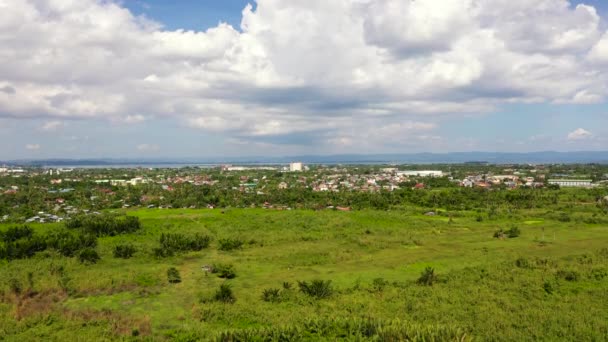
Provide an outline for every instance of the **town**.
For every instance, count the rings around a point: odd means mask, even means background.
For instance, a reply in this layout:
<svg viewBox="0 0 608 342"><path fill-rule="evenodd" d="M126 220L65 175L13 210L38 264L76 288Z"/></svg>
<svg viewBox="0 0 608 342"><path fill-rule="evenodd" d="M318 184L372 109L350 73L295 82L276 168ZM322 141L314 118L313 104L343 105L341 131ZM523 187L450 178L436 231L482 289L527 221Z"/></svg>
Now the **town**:
<svg viewBox="0 0 608 342"><path fill-rule="evenodd" d="M220 165L211 167L155 168L66 168L0 167L0 205L0 221L29 222L58 222L75 215L99 214L99 210L138 207L169 209L181 207L190 208L210 208L230 206L277 208L286 209L303 205L302 201L286 200L286 194L299 194L303 198L309 193L328 193L320 197L312 195L311 207L345 208L350 211L355 201L351 198L355 193L383 194L402 191L429 191L462 188L492 191L507 191L521 189L557 189L561 188L600 189L608 187L608 167L600 165L492 165L488 164L398 165L305 165L299 161L286 165Z"/></svg>

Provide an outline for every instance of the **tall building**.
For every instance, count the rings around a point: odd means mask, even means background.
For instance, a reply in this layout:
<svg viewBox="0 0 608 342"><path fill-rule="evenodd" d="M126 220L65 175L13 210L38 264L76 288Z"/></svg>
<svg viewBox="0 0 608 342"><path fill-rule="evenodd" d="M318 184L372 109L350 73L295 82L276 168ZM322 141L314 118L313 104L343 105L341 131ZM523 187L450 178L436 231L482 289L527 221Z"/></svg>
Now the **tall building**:
<svg viewBox="0 0 608 342"><path fill-rule="evenodd" d="M303 171L303 163L301 162L292 162L294 163L290 163L290 167L289 168L291 172L299 172Z"/></svg>

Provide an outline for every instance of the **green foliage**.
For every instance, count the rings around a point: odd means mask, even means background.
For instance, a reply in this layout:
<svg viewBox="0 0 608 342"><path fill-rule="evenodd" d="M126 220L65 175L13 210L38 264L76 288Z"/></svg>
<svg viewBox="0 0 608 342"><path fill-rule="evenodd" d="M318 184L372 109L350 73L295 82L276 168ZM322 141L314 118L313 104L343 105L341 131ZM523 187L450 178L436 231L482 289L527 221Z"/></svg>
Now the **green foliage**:
<svg viewBox="0 0 608 342"><path fill-rule="evenodd" d="M516 259L515 264L517 267L522 268L532 268L532 265L528 259L523 257L519 257L521 258Z"/></svg>
<svg viewBox="0 0 608 342"><path fill-rule="evenodd" d="M578 272L573 270L560 270L556 273L556 277L567 281L574 282L579 280L580 276Z"/></svg>
<svg viewBox="0 0 608 342"><path fill-rule="evenodd" d="M495 238L504 239L505 237L512 238L516 238L520 236L521 234L521 230L516 226L512 226L511 228L505 231L502 228L494 232L493 238L494 237Z"/></svg>
<svg viewBox="0 0 608 342"><path fill-rule="evenodd" d="M19 226L9 227L6 231L0 232L0 238L3 242L8 243L14 242L18 240L24 239L28 239L32 237L34 232L32 228L26 225L22 225L24 226Z"/></svg>
<svg viewBox="0 0 608 342"><path fill-rule="evenodd" d="M133 216L119 216L108 214L103 214L101 215L94 215L78 216L66 221L65 226L70 229L80 229L85 232L99 237L106 236L113 236L121 234L133 233L141 228L141 225L138 218Z"/></svg>
<svg viewBox="0 0 608 342"><path fill-rule="evenodd" d="M23 287L21 283L18 279L15 278L11 278L8 283L9 285L10 290L13 294L18 295L22 293Z"/></svg>
<svg viewBox="0 0 608 342"><path fill-rule="evenodd" d="M241 249L244 243L241 240L237 239L229 238L225 238L227 239L222 239L218 240L218 249L224 251L231 251L237 249Z"/></svg>
<svg viewBox="0 0 608 342"><path fill-rule="evenodd" d="M334 292L334 291L331 285L331 280L324 281L322 280L312 280L310 283L305 281L298 281L298 285L301 292L311 297L318 299L322 299L330 297Z"/></svg>
<svg viewBox="0 0 608 342"><path fill-rule="evenodd" d="M220 264L216 264L212 265L212 273L217 274L218 278L232 279L236 277L236 271L233 265L231 264L224 264L218 263Z"/></svg>
<svg viewBox="0 0 608 342"><path fill-rule="evenodd" d="M267 288L263 290L262 296L262 300L268 302L279 302L281 299L281 294L279 289L273 288Z"/></svg>
<svg viewBox="0 0 608 342"><path fill-rule="evenodd" d="M557 287L555 283L550 281L545 281L543 284L543 288L545 292L546 293L550 295L554 293L557 289Z"/></svg>
<svg viewBox="0 0 608 342"><path fill-rule="evenodd" d="M372 282L372 290L376 292L382 292L389 283L388 281L387 281L383 278L375 278Z"/></svg>
<svg viewBox="0 0 608 342"><path fill-rule="evenodd" d="M8 230L9 234L4 235L5 239L0 245L0 259L13 260L31 258L37 253L50 249L56 250L64 256L71 257L75 255L80 250L86 248L92 248L96 247L97 243L96 237L88 234L76 233L65 230L57 230L49 232L43 235L33 233L29 228L20 227Z"/></svg>
<svg viewBox="0 0 608 342"><path fill-rule="evenodd" d="M289 282L285 281L284 283L283 281L282 287L283 285L283 289L288 290L290 290L292 288L292 284Z"/></svg>
<svg viewBox="0 0 608 342"><path fill-rule="evenodd" d="M167 276L168 282L173 284L182 282L181 281L181 277L178 270L174 267L170 267L167 271Z"/></svg>
<svg viewBox="0 0 608 342"><path fill-rule="evenodd" d="M220 302L232 304L236 301L236 299L233 293L232 288L229 284L225 283L224 283L220 285L219 289L215 292L214 299L215 300Z"/></svg>
<svg viewBox="0 0 608 342"><path fill-rule="evenodd" d="M113 256L116 258L128 259L132 257L135 253L136 249L133 244L127 243L125 244L120 244L115 246L113 252Z"/></svg>
<svg viewBox="0 0 608 342"><path fill-rule="evenodd" d="M95 249L88 247L85 248L81 250L80 250L78 254L78 258L81 263L91 264L95 264L96 263L101 259L99 255Z"/></svg>
<svg viewBox="0 0 608 342"><path fill-rule="evenodd" d="M190 236L178 233L169 233L165 234L163 233L159 239L161 251L154 251L155 255L163 257L173 255L180 252L195 251L199 251L209 246L211 239L212 238L206 235L197 234Z"/></svg>
<svg viewBox="0 0 608 342"><path fill-rule="evenodd" d="M366 318L362 319L349 317L344 319L336 318L320 318L306 320L298 325L254 328L221 332L216 336L215 341L219 342L242 341L336 341L340 340L349 341L456 341L465 342L473 340L464 330L449 326L431 325L420 325L397 320L387 321Z"/></svg>
<svg viewBox="0 0 608 342"><path fill-rule="evenodd" d="M418 284L422 285L431 286L435 283L437 282L438 278L437 274L435 272L434 268L430 267L426 267L424 271L421 274L417 281Z"/></svg>
<svg viewBox="0 0 608 342"><path fill-rule="evenodd" d="M507 237L511 238L515 238L520 236L521 232L519 228L515 226L513 226L508 230L506 231Z"/></svg>

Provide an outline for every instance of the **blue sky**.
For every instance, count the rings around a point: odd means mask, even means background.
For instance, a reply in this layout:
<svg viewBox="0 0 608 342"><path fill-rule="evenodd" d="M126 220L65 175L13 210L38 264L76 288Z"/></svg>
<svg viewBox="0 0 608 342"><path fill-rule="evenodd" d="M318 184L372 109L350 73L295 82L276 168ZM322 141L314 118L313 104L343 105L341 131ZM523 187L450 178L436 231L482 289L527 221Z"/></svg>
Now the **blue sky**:
<svg viewBox="0 0 608 342"><path fill-rule="evenodd" d="M601 0L589 0L581 4L564 0L482 0L476 8L460 0L377 1L349 0L299 2L280 0L245 1L235 0L123 0L107 1L83 0L58 6L56 2L27 0L11 3L0 15L0 38L4 51L0 58L0 160L25 158L182 157L247 156L313 154L478 151L543 151L608 150L608 2Z"/></svg>

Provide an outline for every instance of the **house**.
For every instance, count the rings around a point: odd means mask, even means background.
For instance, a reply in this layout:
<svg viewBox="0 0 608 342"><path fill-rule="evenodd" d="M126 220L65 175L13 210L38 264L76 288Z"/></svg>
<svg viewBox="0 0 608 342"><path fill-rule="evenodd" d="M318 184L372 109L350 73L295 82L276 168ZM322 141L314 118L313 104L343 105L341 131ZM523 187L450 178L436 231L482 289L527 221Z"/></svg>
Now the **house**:
<svg viewBox="0 0 608 342"><path fill-rule="evenodd" d="M281 182L280 184L279 182L278 189L286 189L288 188L288 184L285 182Z"/></svg>

